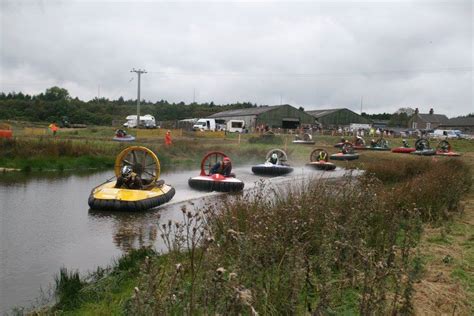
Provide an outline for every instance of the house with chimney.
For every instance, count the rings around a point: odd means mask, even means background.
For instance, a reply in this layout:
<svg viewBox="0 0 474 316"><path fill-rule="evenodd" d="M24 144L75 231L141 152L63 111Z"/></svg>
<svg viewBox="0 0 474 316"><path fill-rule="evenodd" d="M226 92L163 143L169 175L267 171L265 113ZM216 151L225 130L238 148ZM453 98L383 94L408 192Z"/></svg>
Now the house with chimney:
<svg viewBox="0 0 474 316"><path fill-rule="evenodd" d="M438 128L441 125L445 123L449 120L447 116L442 114L435 114L433 108L430 109L429 113L423 114L425 113L419 113L419 111L416 107L414 115L410 118L408 127L413 129L424 130L429 130Z"/></svg>

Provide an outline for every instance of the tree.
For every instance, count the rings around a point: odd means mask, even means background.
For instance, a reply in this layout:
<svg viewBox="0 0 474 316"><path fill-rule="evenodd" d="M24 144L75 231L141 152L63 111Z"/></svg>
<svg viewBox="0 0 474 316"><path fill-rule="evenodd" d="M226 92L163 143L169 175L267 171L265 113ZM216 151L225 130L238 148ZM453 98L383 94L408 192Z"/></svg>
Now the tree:
<svg viewBox="0 0 474 316"><path fill-rule="evenodd" d="M69 92L66 89L57 87L58 86L53 86L55 87L48 88L45 93L44 96L44 100L47 101L69 100L70 98Z"/></svg>

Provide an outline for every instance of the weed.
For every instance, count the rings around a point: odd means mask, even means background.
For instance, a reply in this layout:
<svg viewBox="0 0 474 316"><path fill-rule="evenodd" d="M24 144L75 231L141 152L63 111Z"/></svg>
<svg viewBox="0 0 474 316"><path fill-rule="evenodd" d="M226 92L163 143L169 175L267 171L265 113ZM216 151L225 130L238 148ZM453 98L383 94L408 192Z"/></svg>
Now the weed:
<svg viewBox="0 0 474 316"><path fill-rule="evenodd" d="M69 310L77 307L80 303L80 290L84 287L84 282L80 278L78 271L69 271L64 267L60 269L60 273L55 278L56 290L55 290L58 301L56 308L64 310Z"/></svg>

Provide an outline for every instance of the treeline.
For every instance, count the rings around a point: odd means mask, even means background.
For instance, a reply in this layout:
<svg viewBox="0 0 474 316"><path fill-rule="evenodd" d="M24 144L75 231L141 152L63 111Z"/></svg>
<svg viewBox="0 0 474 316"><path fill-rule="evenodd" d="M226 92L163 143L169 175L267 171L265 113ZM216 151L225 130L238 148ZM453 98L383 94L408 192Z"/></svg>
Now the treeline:
<svg viewBox="0 0 474 316"><path fill-rule="evenodd" d="M110 125L115 120L124 121L127 115L136 114L136 100L124 100L123 96L115 100L110 100L106 98L98 98L88 101L83 101L77 98L71 98L67 90L59 87L53 87L37 95L31 95L20 93L0 93L0 119L13 120L58 122L59 124L66 116L69 122L77 124ZM212 102L208 103L195 103L187 104L183 102L177 103L170 103L164 100L153 102L142 100L140 114L151 114L159 121L179 120L181 119L206 117L217 112L234 109L256 107L256 105L249 102L221 105L217 105Z"/></svg>

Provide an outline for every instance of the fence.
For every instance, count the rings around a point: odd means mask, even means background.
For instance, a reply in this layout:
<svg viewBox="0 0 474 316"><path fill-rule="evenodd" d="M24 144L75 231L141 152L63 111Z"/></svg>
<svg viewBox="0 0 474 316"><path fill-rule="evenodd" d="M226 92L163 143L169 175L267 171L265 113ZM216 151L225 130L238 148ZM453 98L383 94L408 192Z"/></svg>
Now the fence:
<svg viewBox="0 0 474 316"><path fill-rule="evenodd" d="M168 129L137 129L137 130L136 134L137 138L163 138L168 130ZM172 137L178 137L183 135L183 130L181 129L169 129Z"/></svg>
<svg viewBox="0 0 474 316"><path fill-rule="evenodd" d="M226 134L225 131L192 131L188 132L185 132L184 135L189 137L206 138L225 138Z"/></svg>
<svg viewBox="0 0 474 316"><path fill-rule="evenodd" d="M23 130L23 134L27 136L39 136L46 135L48 130L46 129L48 128L39 128L29 127L25 127Z"/></svg>

